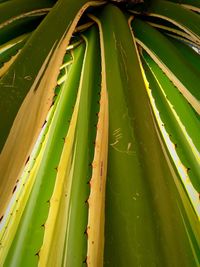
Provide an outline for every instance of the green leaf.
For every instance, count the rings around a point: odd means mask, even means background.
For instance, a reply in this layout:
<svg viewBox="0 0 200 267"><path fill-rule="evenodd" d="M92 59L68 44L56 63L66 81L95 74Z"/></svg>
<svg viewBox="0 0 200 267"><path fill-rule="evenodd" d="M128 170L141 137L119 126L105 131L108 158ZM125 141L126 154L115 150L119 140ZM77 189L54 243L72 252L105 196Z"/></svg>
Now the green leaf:
<svg viewBox="0 0 200 267"><path fill-rule="evenodd" d="M197 51L193 50L195 49L195 46L189 45L187 43L174 38L168 37L168 38L184 57L187 60L188 64L193 71L197 73L197 75L200 75L200 55Z"/></svg>
<svg viewBox="0 0 200 267"><path fill-rule="evenodd" d="M48 138L47 133L52 120L53 115L57 105L58 98L57 96L55 104L52 107L48 114L45 124L42 129L39 137L30 156L27 160L23 173L19 180L17 182L13 191L13 194L8 206L7 207L6 212L2 219L0 226L0 265L4 265L3 264L6 258L8 252L12 243L18 227L32 189L33 185L35 181L35 174L38 170L38 166L40 165L46 142Z"/></svg>
<svg viewBox="0 0 200 267"><path fill-rule="evenodd" d="M102 4L102 1L93 1L83 0L76 2L69 0L60 0L54 7L28 41L17 59L0 81L0 121L1 119L0 130L1 135L0 142L0 148L1 152L0 159L0 175L1 179L0 190L0 215L4 213L7 204L16 180L22 171L26 158L27 158L43 124L53 98L58 72L68 43L81 15L89 6ZM16 138L20 138L21 142L16 142ZM66 17L66 10L68 10L68 14ZM57 29L52 32L52 28Z"/></svg>
<svg viewBox="0 0 200 267"><path fill-rule="evenodd" d="M24 45L29 37L30 37L30 34L25 34L23 35L18 37L13 40L12 40L5 44L0 46L0 77L4 74L3 65L7 62L14 56L18 53L19 49L20 51Z"/></svg>
<svg viewBox="0 0 200 267"><path fill-rule="evenodd" d="M200 44L200 29L198 26L200 23L200 16L197 14L175 3L170 2L163 0L152 0L151 4L148 10L148 15L165 19L171 22L182 29L193 37L194 41L195 41Z"/></svg>
<svg viewBox="0 0 200 267"><path fill-rule="evenodd" d="M193 248L198 240L198 234L194 239L190 238L180 211L184 211L183 197L194 220L198 221L193 209L181 184L175 183L178 179L164 147L155 123L144 83L137 51L126 19L118 8L108 5L98 17L98 21L103 42L101 48L104 56L106 80L109 104L109 145L106 201L104 266L168 266L172 265L199 266L199 261L198 257L199 249L194 252Z"/></svg>
<svg viewBox="0 0 200 267"><path fill-rule="evenodd" d="M175 46L163 35L158 31L146 23L138 19L133 19L131 24L133 28L133 31L136 37L137 41L144 49L153 59L165 73L196 111L200 115L200 93L198 89L197 85L200 81L200 76L194 71L190 68L190 64ZM159 42L159 46L157 45Z"/></svg>
<svg viewBox="0 0 200 267"><path fill-rule="evenodd" d="M44 226L48 215L49 207L49 203L53 190L57 173L57 169L64 144L64 139L67 133L76 97L80 78L80 75L84 53L84 47L83 45L75 51L75 61L69 73L68 79L63 85L61 93L48 133L48 138L46 142L42 157L34 178L35 182L29 199L27 204L15 237L5 262L3 266L11 266L15 263L15 266L36 266L38 259L38 254L42 244L44 232Z"/></svg>
<svg viewBox="0 0 200 267"><path fill-rule="evenodd" d="M152 94L155 100L155 103L165 127L165 128L170 136L171 141L173 142L176 148L177 153L186 169L189 176L193 185L198 192L200 192L200 144L199 135L200 123L191 107L187 102L182 95L180 95L176 88L151 58L145 53L144 58L146 63L145 66L146 74Z"/></svg>
<svg viewBox="0 0 200 267"><path fill-rule="evenodd" d="M98 111L98 95L100 90L101 78L101 71L98 34L97 29L94 27L87 32L85 32L83 37L86 42L86 52L82 72L80 88L80 99L74 144L73 166L71 171L71 185L66 188L68 192L67 200L69 204L68 209L68 216L66 234L65 250L63 256L63 266L72 266L76 267L83 265L86 259L87 249L87 237L86 232L88 217L88 205L87 200L89 196L89 181L91 178L92 169L91 164L94 152L94 141L95 139L97 118L96 114Z"/></svg>
<svg viewBox="0 0 200 267"><path fill-rule="evenodd" d="M195 11L200 12L200 4L199 0L168 0L168 1L177 3L182 5L187 8Z"/></svg>

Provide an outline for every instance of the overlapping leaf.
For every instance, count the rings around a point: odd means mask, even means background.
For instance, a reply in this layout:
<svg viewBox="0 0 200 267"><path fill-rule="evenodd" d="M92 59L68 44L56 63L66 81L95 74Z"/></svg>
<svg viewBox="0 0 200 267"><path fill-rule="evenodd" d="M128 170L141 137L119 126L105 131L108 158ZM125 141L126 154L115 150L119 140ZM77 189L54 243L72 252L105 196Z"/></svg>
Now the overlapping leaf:
<svg viewBox="0 0 200 267"><path fill-rule="evenodd" d="M28 41L22 52L6 74L0 80L1 85L0 94L0 110L4 112L0 116L1 123L0 128L1 135L0 144L1 153L0 158L0 175L1 179L0 190L1 201L0 202L0 213L2 216L9 199L16 180L22 171L25 162L44 122L48 111L53 99L57 76L59 72L59 68L62 62L66 47L69 42L73 31L81 15L86 8L91 5L98 5L102 3L101 1L91 1L83 0L72 5L70 0L66 1L60 0L54 7L37 30ZM70 8L69 16L66 16L66 11L70 5ZM34 46L34 53L31 52ZM52 28L57 29L52 32ZM20 138L20 142L15 141ZM9 90L11 85L12 90Z"/></svg>
<svg viewBox="0 0 200 267"><path fill-rule="evenodd" d="M200 262L199 185L199 168L200 156L199 130L200 96L198 86L200 79L199 55L188 45L199 47L199 26L198 3L194 0L179 0L175 1L153 0L149 3L109 5L101 9L91 8L89 18L83 16L71 39L74 30L82 14L88 6L102 5L102 1L43 0L39 1L12 0L0 3L0 11L5 13L0 19L0 32L2 42L0 58L2 63L9 62L2 69L0 92L0 144L1 148L0 169L0 265L17 267L26 266L89 266L94 267L109 266L199 266ZM129 19L123 14L125 8L132 9L136 16ZM35 149L29 158L32 147L44 123L45 124ZM37 28L29 37L20 34ZM71 38L70 53L64 53ZM45 118L51 105L51 111L48 118ZM26 29L25 25L30 25L30 29Z"/></svg>
<svg viewBox="0 0 200 267"><path fill-rule="evenodd" d="M188 233L185 227L186 214L183 219L181 214L184 210L182 200L186 201L188 210L193 219L197 221L194 211L185 194L181 184L177 184L178 179L167 154L157 133L157 127L154 121L144 83L135 45L123 14L115 7L107 6L104 11L99 17L101 24L103 52L105 56L106 76L106 81L108 93L109 113L109 138L108 169L106 199L106 212L104 266L110 266L110 261L114 265L126 266L149 265L147 266L176 264L187 265L198 265L198 249L194 250L198 240L199 227L192 229L191 241L188 237ZM163 247L161 243L167 244ZM173 225L169 222L173 220ZM181 254L181 259L177 256ZM177 207L177 201L180 208Z"/></svg>

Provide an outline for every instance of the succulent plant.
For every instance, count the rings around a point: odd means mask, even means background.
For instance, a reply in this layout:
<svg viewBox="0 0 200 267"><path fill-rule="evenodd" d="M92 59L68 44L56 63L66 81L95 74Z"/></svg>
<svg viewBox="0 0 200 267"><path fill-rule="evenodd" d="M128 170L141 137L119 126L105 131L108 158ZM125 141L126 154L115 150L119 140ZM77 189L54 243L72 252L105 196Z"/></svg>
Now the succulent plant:
<svg viewBox="0 0 200 267"><path fill-rule="evenodd" d="M124 1L78 0L0 0L0 170L0 266L9 267L77 267L81 266L100 267L194 267L200 265L200 208L199 203L200 181L200 54L200 0L128 0Z"/></svg>

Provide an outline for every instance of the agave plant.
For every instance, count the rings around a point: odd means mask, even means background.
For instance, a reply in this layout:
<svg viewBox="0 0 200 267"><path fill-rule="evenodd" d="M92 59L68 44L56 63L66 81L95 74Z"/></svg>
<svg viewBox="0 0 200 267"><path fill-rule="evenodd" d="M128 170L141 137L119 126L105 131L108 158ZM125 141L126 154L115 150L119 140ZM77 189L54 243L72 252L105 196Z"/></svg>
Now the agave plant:
<svg viewBox="0 0 200 267"><path fill-rule="evenodd" d="M96 0L0 0L0 170L0 266L11 267L58 267L62 266L73 267L85 266L96 267L107 266L112 267L192 267L200 265L200 208L199 203L200 181L200 55L200 0L194 0L125 0L102 1Z"/></svg>

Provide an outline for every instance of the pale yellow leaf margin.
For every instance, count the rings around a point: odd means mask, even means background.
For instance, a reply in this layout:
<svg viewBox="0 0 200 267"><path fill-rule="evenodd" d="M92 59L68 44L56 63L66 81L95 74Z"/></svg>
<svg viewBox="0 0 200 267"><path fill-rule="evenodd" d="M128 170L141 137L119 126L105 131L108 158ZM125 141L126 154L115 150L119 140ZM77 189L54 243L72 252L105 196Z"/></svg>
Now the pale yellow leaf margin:
<svg viewBox="0 0 200 267"><path fill-rule="evenodd" d="M97 133L95 143L95 148L94 157L92 165L93 168L92 173L92 177L90 183L90 189L91 187L90 195L88 200L89 208L89 214L87 232L88 238L87 261L87 266L92 267L103 267L104 237L105 213L105 194L106 186L107 166L108 144L108 128L109 124L108 105L108 98L106 81L105 62L104 47L104 43L101 25L97 18L91 15L89 16L98 24L100 32L101 57L102 59L102 83L100 105L99 118L97 126Z"/></svg>

